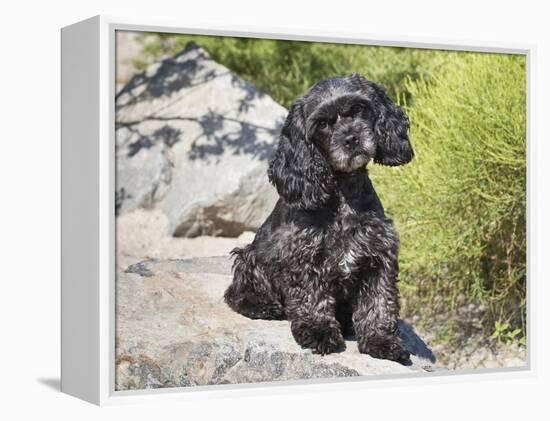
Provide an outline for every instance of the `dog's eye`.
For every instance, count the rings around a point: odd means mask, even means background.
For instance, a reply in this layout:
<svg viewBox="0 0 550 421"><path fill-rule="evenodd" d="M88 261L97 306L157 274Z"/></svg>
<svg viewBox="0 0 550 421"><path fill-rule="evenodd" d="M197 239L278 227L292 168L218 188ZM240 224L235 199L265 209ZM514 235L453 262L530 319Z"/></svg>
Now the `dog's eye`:
<svg viewBox="0 0 550 421"><path fill-rule="evenodd" d="M363 105L361 104L354 104L351 108L349 114L351 115L355 115L361 113L363 110Z"/></svg>
<svg viewBox="0 0 550 421"><path fill-rule="evenodd" d="M320 120L318 123L318 128L322 130L327 128L328 126L328 121L326 120Z"/></svg>

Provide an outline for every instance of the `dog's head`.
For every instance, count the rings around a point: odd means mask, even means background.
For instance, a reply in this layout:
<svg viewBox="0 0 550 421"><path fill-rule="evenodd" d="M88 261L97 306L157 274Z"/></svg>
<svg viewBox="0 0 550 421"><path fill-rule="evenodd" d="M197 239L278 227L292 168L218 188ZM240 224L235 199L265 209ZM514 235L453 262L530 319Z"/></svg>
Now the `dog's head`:
<svg viewBox="0 0 550 421"><path fill-rule="evenodd" d="M355 73L350 76L331 78L318 83L292 105L282 130L278 148L269 166L268 174L271 181L287 204L302 209L315 209L321 207L331 195L334 176L340 173L349 173L362 170L371 159L377 163L393 166L405 164L413 158L413 151L407 135L409 124L404 111L390 101L382 87Z"/></svg>

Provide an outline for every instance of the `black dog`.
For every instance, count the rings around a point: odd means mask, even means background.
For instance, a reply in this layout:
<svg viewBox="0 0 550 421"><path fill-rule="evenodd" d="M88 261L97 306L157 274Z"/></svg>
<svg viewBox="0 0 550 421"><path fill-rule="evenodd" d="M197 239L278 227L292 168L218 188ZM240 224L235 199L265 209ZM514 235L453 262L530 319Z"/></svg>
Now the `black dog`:
<svg viewBox="0 0 550 421"><path fill-rule="evenodd" d="M398 238L391 221L385 217L383 208L367 174L366 165L372 158L377 163L393 166L404 164L413 159L413 151L408 139L408 120L404 112L390 101L382 87L357 74L346 77L335 77L318 83L292 105L281 133L279 144L268 170L269 179L277 188L280 198L273 211L257 233L252 244L234 250L234 280L225 293L225 300L232 309L252 319L288 319L291 323L291 331L298 344L322 354L338 351L345 348L344 336L356 335L359 351L375 357L405 362L410 358L398 335L399 293L397 286L398 268Z"/></svg>

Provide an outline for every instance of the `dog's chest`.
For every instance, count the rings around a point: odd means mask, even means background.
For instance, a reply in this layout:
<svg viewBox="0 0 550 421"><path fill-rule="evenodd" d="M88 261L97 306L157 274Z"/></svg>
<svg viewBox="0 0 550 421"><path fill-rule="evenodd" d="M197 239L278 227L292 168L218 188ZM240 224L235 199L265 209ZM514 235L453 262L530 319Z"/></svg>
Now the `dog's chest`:
<svg viewBox="0 0 550 421"><path fill-rule="evenodd" d="M347 201L341 203L331 228L326 237L329 255L327 261L332 267L335 272L344 277L352 277L356 275L365 275L363 272L375 269L378 262L393 253L396 248L397 239L391 223L372 211L366 211L358 204Z"/></svg>
<svg viewBox="0 0 550 421"><path fill-rule="evenodd" d="M330 212L327 208L323 213L298 215L279 228L270 243L276 252L276 261L280 264L283 271L315 272L322 279L351 279L362 277L364 271L370 270L387 255L394 245L395 240L391 223L378 213L359 201L342 200Z"/></svg>

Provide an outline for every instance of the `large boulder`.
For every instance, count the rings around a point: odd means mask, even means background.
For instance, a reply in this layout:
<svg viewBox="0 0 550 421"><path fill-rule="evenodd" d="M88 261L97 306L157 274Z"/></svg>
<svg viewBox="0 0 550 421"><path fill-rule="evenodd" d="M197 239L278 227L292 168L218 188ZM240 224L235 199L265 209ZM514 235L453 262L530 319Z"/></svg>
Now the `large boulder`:
<svg viewBox="0 0 550 421"><path fill-rule="evenodd" d="M116 95L116 206L118 215L139 208L159 208L168 216L171 235L190 237L202 235L238 236L244 231L257 229L269 214L277 199L277 192L268 182L266 174L268 160L272 154L287 110L223 66L212 60L204 50L191 43L180 53L152 65L143 73L136 76Z"/></svg>
<svg viewBox="0 0 550 421"><path fill-rule="evenodd" d="M300 348L291 335L288 321L251 320L230 310L223 301L223 292L231 281L231 263L229 257L205 257L183 260L151 260L135 263L124 269L119 267L117 278L116 361L116 390L220 384L378 375L406 375L417 372L435 371L434 356L425 344L406 323L400 322L401 336L412 355L412 365L406 366L390 361L376 359L358 352L356 341L347 341L344 352L321 356Z"/></svg>

